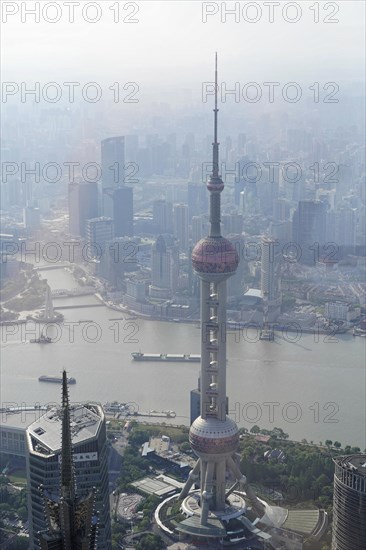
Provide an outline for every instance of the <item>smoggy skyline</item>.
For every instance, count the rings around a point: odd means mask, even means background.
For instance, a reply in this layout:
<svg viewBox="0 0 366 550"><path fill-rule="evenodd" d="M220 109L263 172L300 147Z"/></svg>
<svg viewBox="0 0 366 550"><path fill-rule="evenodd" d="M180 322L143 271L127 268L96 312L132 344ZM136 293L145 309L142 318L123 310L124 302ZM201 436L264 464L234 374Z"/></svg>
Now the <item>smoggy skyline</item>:
<svg viewBox="0 0 366 550"><path fill-rule="evenodd" d="M209 63L215 49L219 52L221 68L220 80L229 83L259 81L296 81L311 85L313 81L359 82L364 80L364 3L358 1L326 3L298 2L239 2L192 2L180 0L172 2L119 2L119 14L114 2L74 3L54 2L45 13L41 2L38 24L33 15L25 11L24 4L30 9L35 3L2 2L2 44L5 49L2 54L3 81L62 81L133 82L148 86L152 91L173 89L178 87L195 88L199 82L212 80ZM68 22L72 16L71 7L64 4L74 4L74 23ZM233 9L237 10L235 15L227 13Z"/></svg>

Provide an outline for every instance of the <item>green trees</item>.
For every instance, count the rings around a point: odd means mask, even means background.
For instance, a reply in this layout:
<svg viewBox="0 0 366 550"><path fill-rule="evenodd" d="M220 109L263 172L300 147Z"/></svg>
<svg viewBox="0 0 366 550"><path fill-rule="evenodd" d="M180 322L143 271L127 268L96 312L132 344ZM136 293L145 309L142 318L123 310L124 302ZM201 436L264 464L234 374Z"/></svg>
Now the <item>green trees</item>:
<svg viewBox="0 0 366 550"><path fill-rule="evenodd" d="M262 487L268 487L281 492L285 500L284 504L292 507L300 506L304 502L331 511L332 506L334 465L332 457L343 452L334 447L327 441L328 449L308 444L301 444L283 439L280 441L272 437L268 444L257 442L253 436L248 435L241 443L242 470L251 482ZM264 456L265 450L275 447L282 449L286 457L286 463L278 463L274 461L265 461ZM280 434L277 430L273 429L272 432Z"/></svg>
<svg viewBox="0 0 366 550"><path fill-rule="evenodd" d="M254 434L258 434L260 431L260 429L258 425L254 425L250 430L251 433Z"/></svg>
<svg viewBox="0 0 366 550"><path fill-rule="evenodd" d="M149 533L142 536L139 542L136 546L136 550L162 550L165 546L164 542L163 541L160 536L150 533Z"/></svg>
<svg viewBox="0 0 366 550"><path fill-rule="evenodd" d="M118 479L118 488L121 492L125 491L130 483L136 480L141 478L149 472L149 465L147 461L140 457L138 449L134 447L127 447L124 454L122 458L121 473Z"/></svg>

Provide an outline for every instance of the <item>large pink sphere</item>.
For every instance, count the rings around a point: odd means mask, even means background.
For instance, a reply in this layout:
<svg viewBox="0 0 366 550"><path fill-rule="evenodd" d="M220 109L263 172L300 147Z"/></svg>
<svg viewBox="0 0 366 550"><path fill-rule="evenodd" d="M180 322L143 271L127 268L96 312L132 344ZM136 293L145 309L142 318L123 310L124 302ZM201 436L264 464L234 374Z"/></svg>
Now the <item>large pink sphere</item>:
<svg viewBox="0 0 366 550"><path fill-rule="evenodd" d="M197 243L192 252L192 264L195 271L200 275L212 274L229 276L236 271L239 261L238 253L230 241L222 237L205 237Z"/></svg>
<svg viewBox="0 0 366 550"><path fill-rule="evenodd" d="M215 454L219 456L224 454L229 455L237 450L239 442L239 433L236 423L228 417L223 421L213 418L202 419L202 417L198 417L191 426L189 434L189 440L192 448L198 456L210 455L213 460Z"/></svg>

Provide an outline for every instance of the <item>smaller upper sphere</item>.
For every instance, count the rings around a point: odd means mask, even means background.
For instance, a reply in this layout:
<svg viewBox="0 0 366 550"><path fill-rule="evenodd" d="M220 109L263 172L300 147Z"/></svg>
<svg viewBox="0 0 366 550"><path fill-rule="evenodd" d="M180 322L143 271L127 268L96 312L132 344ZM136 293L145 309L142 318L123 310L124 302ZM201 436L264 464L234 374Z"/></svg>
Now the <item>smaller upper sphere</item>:
<svg viewBox="0 0 366 550"><path fill-rule="evenodd" d="M238 253L235 248L229 240L223 237L209 237L209 236L202 239L197 243L192 252L192 264L195 271L200 275L211 274L229 276L236 271L239 261Z"/></svg>
<svg viewBox="0 0 366 550"><path fill-rule="evenodd" d="M209 191L215 193L220 193L222 192L224 188L224 184L220 176L215 177L211 176L206 186Z"/></svg>

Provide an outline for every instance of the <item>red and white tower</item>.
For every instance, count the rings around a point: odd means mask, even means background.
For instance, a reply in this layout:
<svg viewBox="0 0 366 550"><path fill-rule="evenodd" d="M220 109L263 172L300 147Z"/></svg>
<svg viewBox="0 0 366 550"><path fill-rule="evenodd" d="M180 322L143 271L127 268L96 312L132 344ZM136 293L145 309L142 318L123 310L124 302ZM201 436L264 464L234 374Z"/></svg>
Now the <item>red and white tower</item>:
<svg viewBox="0 0 366 550"><path fill-rule="evenodd" d="M217 140L218 120L217 95L217 54L215 60L215 91L213 159L213 170L207 185L210 196L210 234L198 242L192 251L192 265L201 280L201 394L200 415L191 425L189 437L191 446L198 459L180 495L183 500L182 507L188 518L179 524L178 530L192 535L216 538L226 536L225 523L231 519L242 515L246 509L245 500L233 492L242 489L262 516L264 507L247 485L245 476L240 472L236 453L239 442L239 433L236 423L227 416L226 377L226 333L227 279L236 271L239 261L237 252L232 244L221 235L220 218L220 195L225 186L219 173L219 144ZM200 485L199 491L190 491L196 482ZM227 479L230 475L234 481L227 487Z"/></svg>

